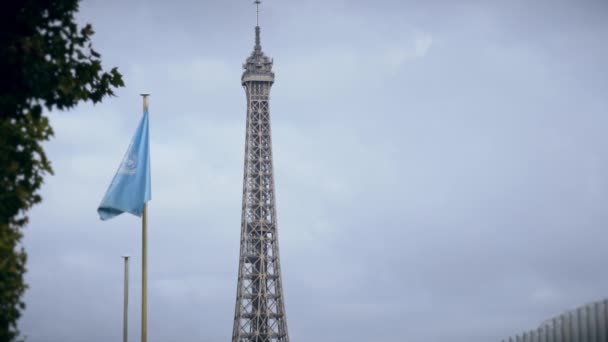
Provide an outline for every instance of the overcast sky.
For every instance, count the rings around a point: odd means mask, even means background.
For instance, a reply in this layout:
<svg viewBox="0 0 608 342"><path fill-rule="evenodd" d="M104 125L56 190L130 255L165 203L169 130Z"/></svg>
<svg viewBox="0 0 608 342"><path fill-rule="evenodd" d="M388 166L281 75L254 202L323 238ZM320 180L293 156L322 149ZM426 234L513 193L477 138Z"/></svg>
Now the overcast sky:
<svg viewBox="0 0 608 342"><path fill-rule="evenodd" d="M362 342L416 341L489 342L538 326L540 322L563 311L608 296L608 43L608 3L600 0L534 1L415 0L410 1L316 0L266 0L261 9L262 47L273 58L276 77L271 102L274 160L283 282L291 341ZM254 45L255 7L248 1L90 1L83 2L77 20L92 24L96 32L93 41L107 68L118 66L127 86L99 105L84 104L68 112L50 114L56 137L45 146L56 173L42 187L44 202L33 209L25 237L28 259L26 310L20 326L31 342L119 341L122 333L122 254L131 254L130 340L140 339L140 220L128 214L102 223L95 212L141 117L141 92L150 92L152 201L149 205L149 341L224 342L231 338L235 302L239 246L246 101L240 82L242 64Z"/></svg>

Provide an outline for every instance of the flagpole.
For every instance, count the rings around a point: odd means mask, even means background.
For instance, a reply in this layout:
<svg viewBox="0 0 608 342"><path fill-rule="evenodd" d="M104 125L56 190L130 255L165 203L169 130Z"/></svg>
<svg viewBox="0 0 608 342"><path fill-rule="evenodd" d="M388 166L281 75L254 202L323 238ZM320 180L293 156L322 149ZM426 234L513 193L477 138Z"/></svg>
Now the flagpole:
<svg viewBox="0 0 608 342"><path fill-rule="evenodd" d="M142 323L141 342L147 342L147 203L145 203L144 206L142 218L142 318L141 325Z"/></svg>
<svg viewBox="0 0 608 342"><path fill-rule="evenodd" d="M124 260L124 296L123 319L123 342L128 342L128 269L128 265L129 255L123 256Z"/></svg>
<svg viewBox="0 0 608 342"><path fill-rule="evenodd" d="M141 338L141 342L147 342L147 203L144 203L142 219L142 299ZM143 109L145 113L148 108L148 103L147 99L150 94L140 94L143 98Z"/></svg>

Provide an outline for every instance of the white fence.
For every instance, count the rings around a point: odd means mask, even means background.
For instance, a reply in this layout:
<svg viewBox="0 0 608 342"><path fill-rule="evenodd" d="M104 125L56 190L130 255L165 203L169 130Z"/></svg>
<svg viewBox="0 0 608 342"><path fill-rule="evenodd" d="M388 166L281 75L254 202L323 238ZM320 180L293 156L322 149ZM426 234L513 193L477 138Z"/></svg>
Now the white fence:
<svg viewBox="0 0 608 342"><path fill-rule="evenodd" d="M510 337L502 342L608 342L608 299L583 306L542 323L537 329L525 332L523 334Z"/></svg>

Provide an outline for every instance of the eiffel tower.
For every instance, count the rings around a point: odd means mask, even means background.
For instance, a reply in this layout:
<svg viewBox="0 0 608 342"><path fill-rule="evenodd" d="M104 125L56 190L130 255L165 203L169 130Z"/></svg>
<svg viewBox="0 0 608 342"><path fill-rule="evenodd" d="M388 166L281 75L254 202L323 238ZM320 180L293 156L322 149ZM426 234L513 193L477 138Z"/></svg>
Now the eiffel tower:
<svg viewBox="0 0 608 342"><path fill-rule="evenodd" d="M270 90L274 80L274 74L272 70L273 61L261 51L259 19L255 29L255 45L254 50L243 65L244 71L241 81L246 93L247 103L246 138L244 168L241 231L238 280L232 342L289 342L281 278L273 170L269 101ZM258 17L260 1L254 1L258 7Z"/></svg>

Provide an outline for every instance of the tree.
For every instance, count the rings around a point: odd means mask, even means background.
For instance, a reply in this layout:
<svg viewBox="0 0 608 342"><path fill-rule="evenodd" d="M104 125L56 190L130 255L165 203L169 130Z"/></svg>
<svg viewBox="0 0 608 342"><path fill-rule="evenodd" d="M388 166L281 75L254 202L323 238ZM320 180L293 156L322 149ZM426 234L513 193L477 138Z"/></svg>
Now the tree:
<svg viewBox="0 0 608 342"><path fill-rule="evenodd" d="M109 71L103 71L99 53L92 48L91 37L94 32L90 24L79 27L74 17L79 7L79 0L21 0L4 2L0 7L0 341L15 341L20 337L17 323L25 307L22 297L27 287L23 278L26 268L26 253L20 242L24 227L28 221L27 211L42 200L39 191L45 175L52 174L51 165L41 144L53 136L53 131L43 111L70 109L80 102L91 101L96 104L106 97L114 95L113 89L124 86L121 75L115 67Z"/></svg>

